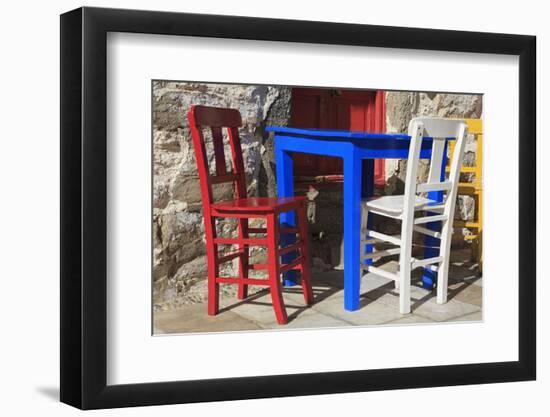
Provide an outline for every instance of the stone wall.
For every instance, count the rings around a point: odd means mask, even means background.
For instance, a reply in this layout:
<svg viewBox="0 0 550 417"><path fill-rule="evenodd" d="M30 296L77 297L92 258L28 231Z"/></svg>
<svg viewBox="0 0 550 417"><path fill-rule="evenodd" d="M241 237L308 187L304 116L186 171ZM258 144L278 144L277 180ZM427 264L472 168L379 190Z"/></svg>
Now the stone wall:
<svg viewBox="0 0 550 417"><path fill-rule="evenodd" d="M192 104L203 104L240 109L244 125L240 131L249 195L276 195L276 186L274 178L273 147L264 129L267 124L287 125L290 115L290 89L283 87L261 86L247 86L156 81L153 84L153 229L154 249L153 298L156 305L174 302L188 302L199 301L205 298L204 281L206 274L206 259L201 197L194 152L187 120L187 112ZM215 190L216 198L232 198L232 188L226 186ZM236 227L232 222L221 225L224 233L230 234ZM233 267L230 263L224 272L231 273ZM222 286L229 289L234 286Z"/></svg>

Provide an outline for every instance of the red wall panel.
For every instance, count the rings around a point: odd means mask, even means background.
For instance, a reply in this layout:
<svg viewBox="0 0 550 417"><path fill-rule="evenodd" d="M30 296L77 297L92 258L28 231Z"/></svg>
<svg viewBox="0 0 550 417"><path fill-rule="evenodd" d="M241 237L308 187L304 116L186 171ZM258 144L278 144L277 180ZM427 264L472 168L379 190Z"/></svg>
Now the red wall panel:
<svg viewBox="0 0 550 417"><path fill-rule="evenodd" d="M385 131L385 99L383 91L368 91L325 89L293 88L292 95L291 124L293 127L339 129L363 131ZM338 158L333 158L302 154L296 154L295 159L295 176L302 176L342 175L342 161ZM375 183L382 186L385 182L384 173L384 160L377 160L375 164Z"/></svg>

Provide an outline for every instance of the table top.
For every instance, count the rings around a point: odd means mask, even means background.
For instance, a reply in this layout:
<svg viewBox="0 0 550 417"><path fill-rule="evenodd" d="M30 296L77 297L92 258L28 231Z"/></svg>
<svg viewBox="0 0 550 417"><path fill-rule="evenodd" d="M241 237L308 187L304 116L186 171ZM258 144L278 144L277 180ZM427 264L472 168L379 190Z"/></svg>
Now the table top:
<svg viewBox="0 0 550 417"><path fill-rule="evenodd" d="M335 139L339 138L346 139L393 139L410 140L410 135L399 133L381 133L344 130L323 129L315 128L299 128L276 126L267 126L266 131L281 134L299 135L303 137ZM425 137L425 139L430 139L432 138Z"/></svg>
<svg viewBox="0 0 550 417"><path fill-rule="evenodd" d="M375 139L410 140L410 136L403 133L384 133L359 131L311 128L300 128L277 126L266 126L266 132L273 132L277 134L297 136L309 138L332 140L337 139ZM423 140L431 141L433 137L425 136L424 135ZM450 137L446 140L453 140L456 138Z"/></svg>

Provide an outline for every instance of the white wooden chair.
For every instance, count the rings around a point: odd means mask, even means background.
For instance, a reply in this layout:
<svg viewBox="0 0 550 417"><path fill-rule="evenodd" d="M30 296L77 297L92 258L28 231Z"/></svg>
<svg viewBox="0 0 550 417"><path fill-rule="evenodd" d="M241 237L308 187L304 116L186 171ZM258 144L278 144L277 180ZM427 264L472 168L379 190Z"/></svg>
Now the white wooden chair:
<svg viewBox="0 0 550 417"><path fill-rule="evenodd" d="M447 302L448 275L453 221L459 178L467 132L467 124L460 120L420 117L412 120L409 125L409 134L411 138L406 174L404 195L376 197L363 202L362 207L361 236L361 269L395 281L400 294L400 313L405 314L410 312L410 296L411 270L420 267L427 267L437 272L437 303L442 304ZM417 232L440 239L440 247L438 256L427 259L416 259L411 256L413 232ZM368 218L370 213L401 220L401 236L391 236L368 229ZM423 137L433 137L433 142L429 173L427 182L418 184L417 177L421 146ZM442 161L446 138L457 138L450 167L449 177L441 182ZM378 258L399 254L399 272L395 274L369 264L373 258ZM382 241L398 247L365 254L365 246ZM446 195L441 203L417 194L424 194L433 191L443 191ZM437 232L425 227L428 222L441 221L441 231ZM415 217L416 212L422 212L419 217Z"/></svg>

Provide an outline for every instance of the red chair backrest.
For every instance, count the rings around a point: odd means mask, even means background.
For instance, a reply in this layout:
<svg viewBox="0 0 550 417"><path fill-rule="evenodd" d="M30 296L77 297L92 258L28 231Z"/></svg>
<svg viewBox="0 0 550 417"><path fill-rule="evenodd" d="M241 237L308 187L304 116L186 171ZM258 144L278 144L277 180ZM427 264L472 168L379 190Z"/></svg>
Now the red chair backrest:
<svg viewBox="0 0 550 417"><path fill-rule="evenodd" d="M210 107L199 105L193 105L188 114L188 118L191 131L199 175L203 204L207 210L213 202L212 185L230 182L234 183L235 194L237 198L246 198L246 181L241 147L238 129L242 124L240 112L235 109ZM203 132L204 129L209 129L212 135L215 163L215 175L211 175L208 163L208 159ZM225 153L223 141L223 128L227 129L231 154L232 169L228 172L226 166Z"/></svg>

